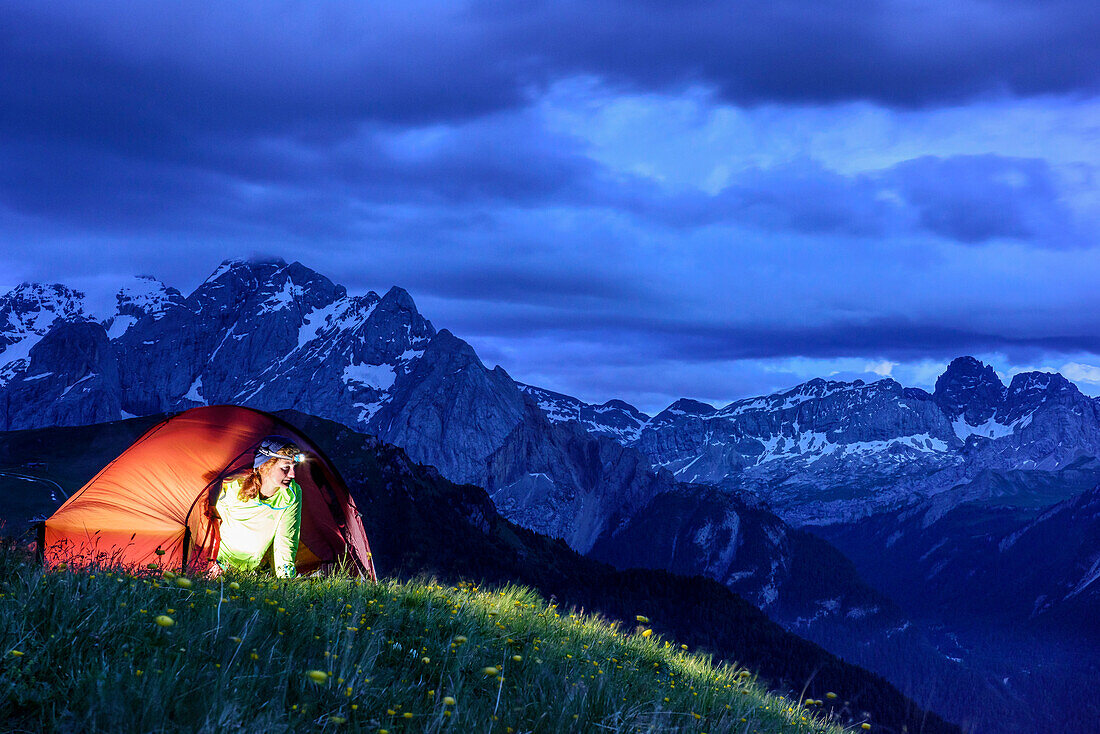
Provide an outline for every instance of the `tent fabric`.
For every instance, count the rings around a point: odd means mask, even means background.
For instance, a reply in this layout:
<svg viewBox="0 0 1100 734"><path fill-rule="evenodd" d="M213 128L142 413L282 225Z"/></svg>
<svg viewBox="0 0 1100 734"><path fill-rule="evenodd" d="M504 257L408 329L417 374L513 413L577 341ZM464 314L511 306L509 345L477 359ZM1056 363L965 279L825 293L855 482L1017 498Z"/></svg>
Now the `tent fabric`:
<svg viewBox="0 0 1100 734"><path fill-rule="evenodd" d="M348 488L328 459L310 439L275 415L244 407L224 405L194 408L155 425L64 503L44 524L44 556L52 566L62 562L124 566L145 566L151 563L163 568L199 573L207 571L218 552L218 520L214 508L223 479L251 469L255 448L267 435L278 434L292 439L309 457L295 478L302 490L302 519L298 553L294 561L300 574L343 563L350 572L377 578L365 531Z"/></svg>

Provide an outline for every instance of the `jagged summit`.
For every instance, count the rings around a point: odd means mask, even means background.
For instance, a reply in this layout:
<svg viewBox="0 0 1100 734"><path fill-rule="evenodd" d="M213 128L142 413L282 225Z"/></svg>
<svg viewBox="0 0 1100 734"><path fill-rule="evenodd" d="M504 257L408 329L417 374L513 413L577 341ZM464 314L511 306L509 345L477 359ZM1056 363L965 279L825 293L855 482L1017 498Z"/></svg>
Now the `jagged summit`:
<svg viewBox="0 0 1100 734"><path fill-rule="evenodd" d="M43 336L57 319L72 321L88 318L85 303L86 297L84 293L60 284L41 284L24 282L0 297L0 348L12 344L30 336Z"/></svg>
<svg viewBox="0 0 1100 734"><path fill-rule="evenodd" d="M122 286L116 294L116 313L103 322L109 338L114 339L124 334L127 330L144 317L162 318L168 309L185 307L185 297L175 288L167 286L153 276L143 275Z"/></svg>
<svg viewBox="0 0 1100 734"><path fill-rule="evenodd" d="M659 420L670 416L681 415L708 416L716 413L718 409L712 405L696 400L689 398L680 398L674 402L656 416L654 420Z"/></svg>
<svg viewBox="0 0 1100 734"><path fill-rule="evenodd" d="M617 409L625 411L631 414L644 419L648 419L650 417L635 406L625 401L618 399L611 399L602 404L600 407L605 408Z"/></svg>
<svg viewBox="0 0 1100 734"><path fill-rule="evenodd" d="M933 396L935 401L947 414L953 420L961 416L971 425L979 425L989 420L1005 397L1005 387L996 374L993 368L972 357L967 356L955 359L948 366L946 370L937 380Z"/></svg>
<svg viewBox="0 0 1100 734"><path fill-rule="evenodd" d="M244 270L279 268L286 267L287 263L283 258L275 256L258 256L229 258L222 261L206 280L207 282L217 279L226 273L236 270Z"/></svg>
<svg viewBox="0 0 1100 734"><path fill-rule="evenodd" d="M1079 393L1077 386L1059 373L1034 371L1019 373L1013 377L1007 390L1007 396L1017 396L1028 393L1041 392Z"/></svg>
<svg viewBox="0 0 1100 734"><path fill-rule="evenodd" d="M226 259L188 296L150 276L136 277L119 289L113 315L94 319L86 313L84 294L59 285L24 284L0 298L0 355L0 387L27 377L30 351L50 330L61 324L92 320L101 324L119 377L113 389L114 417L182 409L199 404L230 402L289 407L308 405L313 411L361 428L386 399L394 381L407 374L436 330L419 314L410 293L396 285L380 297L374 293L349 298L346 288L302 264L269 257ZM45 392L35 400L8 401L0 426L44 419ZM65 419L63 410L50 418L51 424L81 422L86 413L75 412Z"/></svg>
<svg viewBox="0 0 1100 734"><path fill-rule="evenodd" d="M416 307L412 296L404 289L398 286L394 285L385 293L381 300L388 304L392 303L396 307L416 311Z"/></svg>

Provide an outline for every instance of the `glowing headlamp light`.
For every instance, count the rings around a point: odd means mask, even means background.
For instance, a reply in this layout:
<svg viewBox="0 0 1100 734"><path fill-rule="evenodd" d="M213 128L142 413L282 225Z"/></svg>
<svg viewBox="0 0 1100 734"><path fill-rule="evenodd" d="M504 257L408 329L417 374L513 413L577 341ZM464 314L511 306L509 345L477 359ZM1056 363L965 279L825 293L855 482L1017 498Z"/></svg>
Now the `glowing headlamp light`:
<svg viewBox="0 0 1100 734"><path fill-rule="evenodd" d="M283 460L288 460L296 464L304 462L306 460L306 456L304 453L300 453L289 455L273 452L261 447L257 451L258 454L271 458Z"/></svg>

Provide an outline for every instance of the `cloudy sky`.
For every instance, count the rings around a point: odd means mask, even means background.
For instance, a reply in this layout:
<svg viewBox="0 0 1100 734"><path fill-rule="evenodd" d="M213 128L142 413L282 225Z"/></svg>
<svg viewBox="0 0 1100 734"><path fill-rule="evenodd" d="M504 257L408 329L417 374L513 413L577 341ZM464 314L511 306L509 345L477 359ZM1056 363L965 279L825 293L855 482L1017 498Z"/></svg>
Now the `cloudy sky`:
<svg viewBox="0 0 1100 734"><path fill-rule="evenodd" d="M406 287L426 317L471 342L487 364L502 364L514 378L599 402L618 396L652 412L683 395L719 404L822 376L875 379L887 374L907 385L930 387L951 357L973 353L1007 376L1024 369L1058 369L1092 395L1100 391L1100 7L1094 0L878 1L517 0L510 2L6 2L0 2L0 293L24 280L64 282L102 298L133 273L149 273L188 293L226 257L274 255L304 263L356 292Z"/></svg>

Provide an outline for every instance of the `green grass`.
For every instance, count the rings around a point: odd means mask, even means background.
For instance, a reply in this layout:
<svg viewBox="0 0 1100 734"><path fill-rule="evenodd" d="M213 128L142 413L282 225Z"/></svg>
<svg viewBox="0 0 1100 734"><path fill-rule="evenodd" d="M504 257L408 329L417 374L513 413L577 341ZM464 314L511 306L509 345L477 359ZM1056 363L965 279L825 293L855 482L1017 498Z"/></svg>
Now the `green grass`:
<svg viewBox="0 0 1100 734"><path fill-rule="evenodd" d="M841 732L801 706L761 690L752 672L713 664L710 658L653 635L643 637L645 623L629 631L599 618L563 612L523 588L483 589L468 585L386 581L377 584L340 577L288 580L246 576L212 581L105 571L44 570L11 548L0 550L0 729L7 731L162 731L567 732L572 731ZM170 627L156 624L161 614L172 619Z"/></svg>

